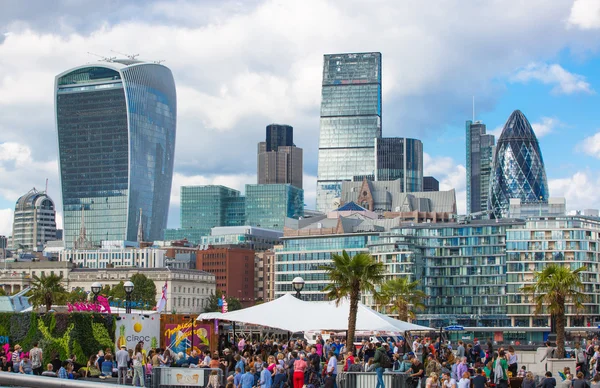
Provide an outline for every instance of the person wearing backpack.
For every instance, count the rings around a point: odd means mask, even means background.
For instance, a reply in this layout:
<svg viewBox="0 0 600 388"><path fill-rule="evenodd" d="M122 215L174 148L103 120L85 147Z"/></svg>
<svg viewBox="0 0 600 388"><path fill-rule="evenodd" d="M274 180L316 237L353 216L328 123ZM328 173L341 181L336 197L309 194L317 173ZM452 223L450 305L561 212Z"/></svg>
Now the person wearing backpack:
<svg viewBox="0 0 600 388"><path fill-rule="evenodd" d="M377 383L376 388L386 388L383 380L383 375L384 369L392 367L390 359L384 347L379 342L376 350L375 355L373 359L373 367L377 375Z"/></svg>
<svg viewBox="0 0 600 388"><path fill-rule="evenodd" d="M43 371L42 364L42 350L38 347L38 343L36 341L33 345L33 347L30 351L30 357L32 365L33 373L33 374L37 375L41 375Z"/></svg>

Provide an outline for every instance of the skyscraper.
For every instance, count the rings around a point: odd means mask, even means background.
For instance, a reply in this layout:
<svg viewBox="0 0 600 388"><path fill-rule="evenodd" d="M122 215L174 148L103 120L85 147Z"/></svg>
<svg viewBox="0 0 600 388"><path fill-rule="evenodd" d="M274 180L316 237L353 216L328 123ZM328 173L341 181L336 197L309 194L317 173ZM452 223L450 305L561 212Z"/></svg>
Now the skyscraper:
<svg viewBox="0 0 600 388"><path fill-rule="evenodd" d="M519 198L523 204L532 203L547 203L549 192L544 163L538 141L532 128L527 119L521 111L515 110L508 119L497 142L491 179L488 209L492 211L496 217L507 217L511 198Z"/></svg>
<svg viewBox="0 0 600 388"><path fill-rule="evenodd" d="M258 184L289 184L302 189L303 171L303 153L302 149L295 146L293 142L293 127L286 125L272 124L266 127L266 141L258 143Z"/></svg>
<svg viewBox="0 0 600 388"><path fill-rule="evenodd" d="M245 190L245 213L246 225L255 226L263 228L278 230L283 230L286 218L298 218L304 216L304 190L288 184L256 185L247 184Z"/></svg>
<svg viewBox="0 0 600 388"><path fill-rule="evenodd" d="M65 247L70 248L79 234L81 211L85 211L87 236L95 246L103 240L136 240L139 210L143 215L142 224L148 241L160 239L166 226L172 180L176 125L176 93L174 80L171 71L163 65L135 60L114 60L75 67L58 75L55 82L56 121L59 145L59 156L63 203Z"/></svg>
<svg viewBox="0 0 600 388"><path fill-rule="evenodd" d="M423 146L421 140L406 138L377 138L375 142L376 167L375 178L376 181L390 181L398 179L401 181L401 192L418 192L423 191Z"/></svg>
<svg viewBox="0 0 600 388"><path fill-rule="evenodd" d="M473 122L469 120L466 123L466 168L467 190L467 214L469 214L487 210L487 206L494 151L494 135L486 134L486 125L479 121Z"/></svg>
<svg viewBox="0 0 600 388"><path fill-rule="evenodd" d="M240 226L245 224L245 199L238 190L218 185L208 185L204 186L182 186L180 190L180 218L181 228L165 230L165 240L178 240L186 238L193 243L199 243L202 236L210 235L211 228L222 226Z"/></svg>
<svg viewBox="0 0 600 388"><path fill-rule="evenodd" d="M19 198L16 203L13 224L12 248L17 249L32 250L42 246L48 241L56 240L56 216L54 201L44 192L40 192L34 188L27 193Z"/></svg>
<svg viewBox="0 0 600 388"><path fill-rule="evenodd" d="M317 187L317 210L326 212L338 207L341 194L341 182L366 177L373 179L376 169L374 152L376 139L381 137L382 96L381 91L381 53L325 54L323 72Z"/></svg>

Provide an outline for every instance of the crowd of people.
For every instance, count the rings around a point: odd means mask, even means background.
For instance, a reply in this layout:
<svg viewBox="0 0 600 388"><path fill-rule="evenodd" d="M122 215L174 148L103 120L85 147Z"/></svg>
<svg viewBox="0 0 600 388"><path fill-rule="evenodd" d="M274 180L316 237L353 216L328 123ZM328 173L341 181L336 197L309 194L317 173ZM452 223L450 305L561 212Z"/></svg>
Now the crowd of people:
<svg viewBox="0 0 600 388"><path fill-rule="evenodd" d="M219 351L212 353L207 349L175 354L168 349L152 349L146 352L142 340L132 350L123 345L113 354L112 348L101 350L89 358L85 364L78 363L74 354L64 361L57 356L44 367L42 363L44 353L37 343L27 352L18 345L8 351L0 350L0 371L38 375L67 379L116 377L118 384L130 383L135 386L146 386L154 368L167 367L210 368L208 388L247 388L337 388L338 374L349 372L374 372L377 377L376 388L385 388L383 373L399 374L404 380L408 388L566 388L600 388L600 351L597 339L589 340L584 348L578 342L570 355L576 362L576 371L567 368L555 377L550 371L543 376L535 376L523 366L519 366L519 359L512 346L496 348L491 339L483 344L477 339L470 343L460 342L453 344L444 340L416 337L410 341L388 338L384 342L366 340L348 347L344 338L329 338L325 341L320 335L312 345L303 339L284 341L269 340L261 341L246 341L243 337L236 343L229 340L220 344ZM554 348L548 343L542 362L554 356Z"/></svg>

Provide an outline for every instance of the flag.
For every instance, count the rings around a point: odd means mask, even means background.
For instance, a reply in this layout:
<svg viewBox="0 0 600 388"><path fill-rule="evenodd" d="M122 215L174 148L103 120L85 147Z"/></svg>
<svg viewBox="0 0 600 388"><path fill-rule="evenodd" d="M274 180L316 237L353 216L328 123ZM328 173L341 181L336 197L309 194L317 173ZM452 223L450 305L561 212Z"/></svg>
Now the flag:
<svg viewBox="0 0 600 388"><path fill-rule="evenodd" d="M165 283L163 287L162 288L162 293L161 298L158 302L156 308L157 313L162 313L162 312L166 306L167 300L167 281L165 281Z"/></svg>
<svg viewBox="0 0 600 388"><path fill-rule="evenodd" d="M227 313L228 311L228 304L225 298L225 296L223 293L222 298L222 313Z"/></svg>

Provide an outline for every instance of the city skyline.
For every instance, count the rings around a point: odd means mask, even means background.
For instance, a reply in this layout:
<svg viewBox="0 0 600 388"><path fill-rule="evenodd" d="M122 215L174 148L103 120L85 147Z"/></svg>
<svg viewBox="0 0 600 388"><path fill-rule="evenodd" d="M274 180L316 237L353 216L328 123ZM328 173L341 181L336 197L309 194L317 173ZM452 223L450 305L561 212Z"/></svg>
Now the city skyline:
<svg viewBox="0 0 600 388"><path fill-rule="evenodd" d="M441 190L456 188L460 213L466 212L464 121L471 119L471 98L475 96L475 120L482 120L497 138L509 113L518 108L530 119L544 155L551 196L566 196L569 209L600 207L600 195L597 191L600 149L600 117L595 116L600 78L594 71L600 63L600 15L590 2L580 1L513 3L515 14L529 17L510 18L499 5L489 4L466 8L449 3L447 13L405 4L381 3L379 7L362 7L357 4L343 11L339 4L323 2L284 5L273 2L195 4L183 1L181 7L168 7L166 3L128 4L113 2L105 14L90 14L85 1L78 7L41 4L27 16L8 5L0 20L0 57L11 59L0 63L0 71L7 76L0 83L0 142L0 170L4 173L0 189L0 234L10 235L15 201L33 186L40 188L49 179L48 195L61 204L57 148L53 117L52 85L54 74L84 63L95 63L97 58L86 52L115 57L111 49L153 60L167 60L177 83L180 108L174 177L168 226L175 227L179 222L179 186L216 183L243 190L245 184L255 182L256 145L269 122L285 122L295 127L295 144L304 149L306 202L311 209L315 206L320 101L323 53L382 51L383 125L384 136L417 138L424 143L424 174L439 178ZM482 23L476 36L461 29L463 20L484 20L491 16L493 23ZM457 21L444 15L461 13ZM62 226L62 206L58 206L59 222ZM157 37L141 42L139 36ZM281 26L294 25L294 32ZM226 37L223 41L215 41L214 36ZM263 20L278 20L273 26ZM335 25L327 25L334 15ZM267 43L258 43L268 35Z"/></svg>

